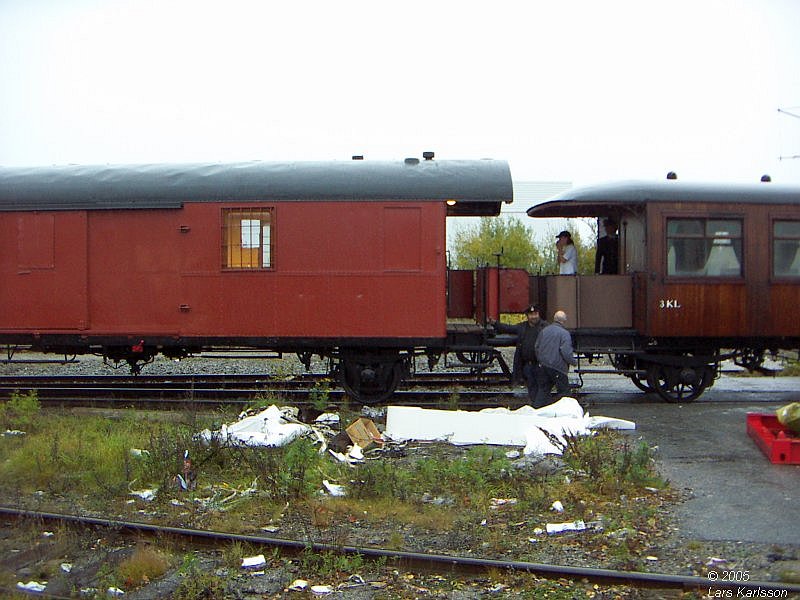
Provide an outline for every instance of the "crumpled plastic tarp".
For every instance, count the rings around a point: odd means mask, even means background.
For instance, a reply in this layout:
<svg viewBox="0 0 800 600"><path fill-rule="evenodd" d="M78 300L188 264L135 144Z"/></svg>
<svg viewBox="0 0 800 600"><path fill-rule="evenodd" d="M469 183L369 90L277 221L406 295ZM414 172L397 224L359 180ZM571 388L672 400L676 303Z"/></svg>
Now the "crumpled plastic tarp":
<svg viewBox="0 0 800 600"><path fill-rule="evenodd" d="M383 435L392 440L445 441L457 445L483 444L517 446L524 446L524 454L561 454L561 449L553 440L559 440L563 443L565 435L587 435L594 429L603 427L628 430L635 429L635 424L630 421L601 416L597 417L588 416L575 398L565 397L552 404L536 410L528 405L512 411L505 408L491 408L475 412L436 410L413 407L390 406L387 410L386 428Z"/></svg>
<svg viewBox="0 0 800 600"><path fill-rule="evenodd" d="M206 442L214 440L224 443L251 446L282 446L313 430L309 425L293 421L285 416L277 406L272 405L263 411L230 424L223 424L219 431L211 432L208 428L199 433L199 437Z"/></svg>
<svg viewBox="0 0 800 600"><path fill-rule="evenodd" d="M796 433L800 433L800 403L795 402L779 408L776 412L777 419L786 428Z"/></svg>

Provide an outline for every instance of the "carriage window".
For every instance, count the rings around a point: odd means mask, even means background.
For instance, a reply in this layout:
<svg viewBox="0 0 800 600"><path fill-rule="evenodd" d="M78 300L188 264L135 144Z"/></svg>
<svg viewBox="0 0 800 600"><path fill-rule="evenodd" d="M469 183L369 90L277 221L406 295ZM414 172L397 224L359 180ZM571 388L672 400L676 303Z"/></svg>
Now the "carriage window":
<svg viewBox="0 0 800 600"><path fill-rule="evenodd" d="M773 226L773 275L777 277L787 277L800 278L800 221L774 221Z"/></svg>
<svg viewBox="0 0 800 600"><path fill-rule="evenodd" d="M223 255L222 262L223 268L232 269L267 269L272 267L271 222L271 210L262 208L250 209L236 209L223 209Z"/></svg>
<svg viewBox="0 0 800 600"><path fill-rule="evenodd" d="M742 222L738 220L700 219L676 219L667 219L667 274L672 276L693 277L740 277L742 273L741 261L742 251Z"/></svg>

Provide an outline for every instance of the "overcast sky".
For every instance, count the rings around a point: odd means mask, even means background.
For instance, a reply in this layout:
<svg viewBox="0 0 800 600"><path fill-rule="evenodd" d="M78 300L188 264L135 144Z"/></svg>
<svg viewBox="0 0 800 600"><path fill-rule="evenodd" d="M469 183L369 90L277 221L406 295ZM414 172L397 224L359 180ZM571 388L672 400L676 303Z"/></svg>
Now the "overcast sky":
<svg viewBox="0 0 800 600"><path fill-rule="evenodd" d="M800 115L800 3L796 0L543 1L302 1L0 0L0 165L24 165L265 160L348 159L355 153L370 159L399 159L433 149L438 159L493 157L510 161L514 179L586 182L632 178L661 179L672 169L684 180L755 181L766 172L776 181L800 183L800 159L779 160L780 156L800 155L800 119L777 111L781 108Z"/></svg>

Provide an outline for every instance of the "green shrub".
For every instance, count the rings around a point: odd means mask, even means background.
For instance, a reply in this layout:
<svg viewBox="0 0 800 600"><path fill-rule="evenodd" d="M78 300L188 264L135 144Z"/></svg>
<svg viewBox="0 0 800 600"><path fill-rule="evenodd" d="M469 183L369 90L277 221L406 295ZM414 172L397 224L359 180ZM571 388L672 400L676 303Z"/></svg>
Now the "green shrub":
<svg viewBox="0 0 800 600"><path fill-rule="evenodd" d="M38 398L38 394L34 389L24 394L17 391L13 392L9 400L0 405L0 425L5 429L19 430L28 431L35 423L40 412L40 404Z"/></svg>

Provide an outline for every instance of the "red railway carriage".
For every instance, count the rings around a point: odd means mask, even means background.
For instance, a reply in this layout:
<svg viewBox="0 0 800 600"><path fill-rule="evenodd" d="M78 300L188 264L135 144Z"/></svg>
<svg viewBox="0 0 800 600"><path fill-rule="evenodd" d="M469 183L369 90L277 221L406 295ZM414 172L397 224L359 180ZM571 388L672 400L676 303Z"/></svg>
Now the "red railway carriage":
<svg viewBox="0 0 800 600"><path fill-rule="evenodd" d="M348 161L334 162L64 167L0 170L0 342L11 349L30 348L47 352L98 353L116 361L127 360L135 370L159 352L177 358L210 348L251 348L298 352L307 363L312 354L330 357L346 388L361 399L378 400L394 389L409 361L420 348L434 356L461 344L481 343L447 330L445 217L499 214L501 203L513 199L508 165L500 161L443 161L408 159L396 162Z"/></svg>
<svg viewBox="0 0 800 600"><path fill-rule="evenodd" d="M713 383L715 370L723 358L730 357L751 369L759 367L767 351L800 349L800 188L765 183L738 186L688 183L670 180L659 182L625 182L570 190L527 211L530 217L612 217L619 226L617 245L619 273L606 275L553 276L533 278L533 289L550 314L561 307L570 317L569 324L578 353L610 353L621 371L643 389L656 391L668 401L692 400Z"/></svg>

